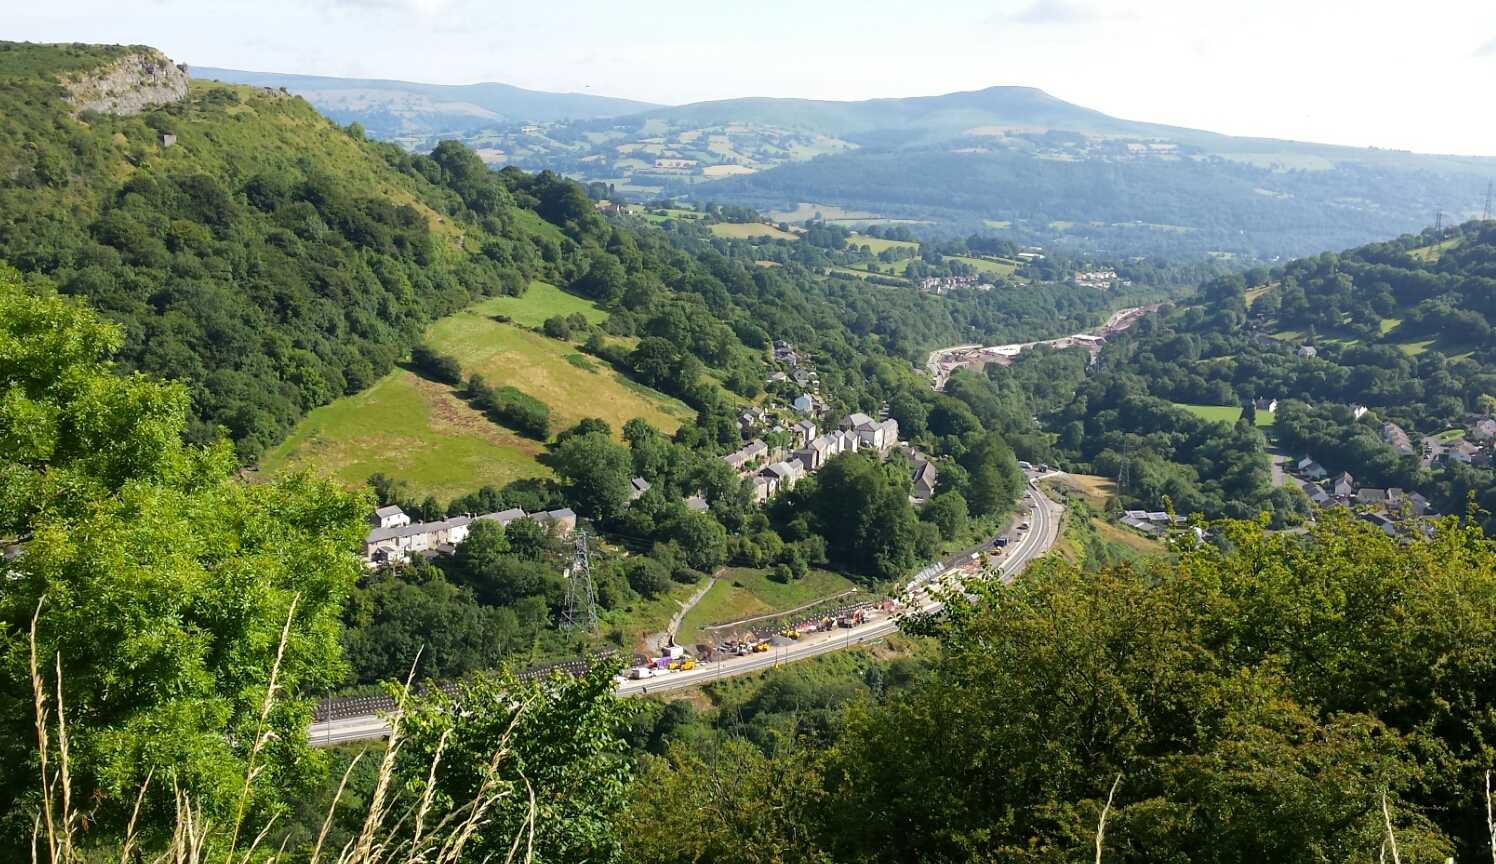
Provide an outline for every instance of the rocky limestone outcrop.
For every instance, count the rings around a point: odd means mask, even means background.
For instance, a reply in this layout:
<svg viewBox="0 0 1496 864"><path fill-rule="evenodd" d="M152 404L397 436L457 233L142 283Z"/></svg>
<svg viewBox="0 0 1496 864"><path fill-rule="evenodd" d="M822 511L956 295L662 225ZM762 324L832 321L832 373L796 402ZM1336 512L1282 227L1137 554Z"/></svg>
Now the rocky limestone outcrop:
<svg viewBox="0 0 1496 864"><path fill-rule="evenodd" d="M96 70L64 76L61 82L71 95L69 99L75 111L92 110L107 114L126 115L137 114L151 106L179 101L188 95L189 81L186 64L175 65L162 53L154 51L132 53Z"/></svg>

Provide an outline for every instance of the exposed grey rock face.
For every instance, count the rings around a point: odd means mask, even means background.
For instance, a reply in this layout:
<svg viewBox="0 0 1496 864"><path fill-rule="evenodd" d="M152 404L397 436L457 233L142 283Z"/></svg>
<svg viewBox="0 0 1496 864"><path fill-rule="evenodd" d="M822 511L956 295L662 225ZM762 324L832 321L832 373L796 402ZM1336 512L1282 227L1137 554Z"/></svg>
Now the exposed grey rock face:
<svg viewBox="0 0 1496 864"><path fill-rule="evenodd" d="M175 65L161 52L142 52L128 55L95 71L74 77L64 77L61 83L71 94L70 100L77 111L92 110L107 114L130 115L139 113L149 106L179 101L187 96L189 81L186 64Z"/></svg>

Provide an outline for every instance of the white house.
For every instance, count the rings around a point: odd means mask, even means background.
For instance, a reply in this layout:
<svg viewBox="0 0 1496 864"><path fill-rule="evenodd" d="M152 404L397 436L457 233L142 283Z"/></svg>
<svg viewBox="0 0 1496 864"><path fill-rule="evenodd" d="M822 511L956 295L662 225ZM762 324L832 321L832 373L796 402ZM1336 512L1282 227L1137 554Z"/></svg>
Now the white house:
<svg viewBox="0 0 1496 864"><path fill-rule="evenodd" d="M1313 346L1306 345L1301 347L1296 351L1298 357L1305 358L1312 358L1317 356L1317 349Z"/></svg>
<svg viewBox="0 0 1496 864"><path fill-rule="evenodd" d="M843 418L841 424L842 428L856 433L862 445L874 447L881 452L886 451L898 443L898 425L896 420L875 421L866 414L855 413Z"/></svg>
<svg viewBox="0 0 1496 864"><path fill-rule="evenodd" d="M809 393L803 393L792 401L792 405L797 412L811 414L818 417L824 413L825 407L819 398Z"/></svg>
<svg viewBox="0 0 1496 864"><path fill-rule="evenodd" d="M388 505L375 509L370 521L375 528L396 528L411 525L411 518L398 505Z"/></svg>

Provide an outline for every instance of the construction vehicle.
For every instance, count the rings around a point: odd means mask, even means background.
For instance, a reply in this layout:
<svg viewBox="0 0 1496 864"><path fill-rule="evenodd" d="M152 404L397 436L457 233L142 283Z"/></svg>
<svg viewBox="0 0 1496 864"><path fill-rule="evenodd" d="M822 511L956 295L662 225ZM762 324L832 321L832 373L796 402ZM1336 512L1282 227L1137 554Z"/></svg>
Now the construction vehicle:
<svg viewBox="0 0 1496 864"><path fill-rule="evenodd" d="M796 630L791 629L783 632L783 635L791 639L798 639L801 637L801 633Z"/></svg>
<svg viewBox="0 0 1496 864"><path fill-rule="evenodd" d="M769 646L767 641L761 641L753 645L752 651L756 653L763 653L769 651Z"/></svg>
<svg viewBox="0 0 1496 864"><path fill-rule="evenodd" d="M694 669L697 665L695 659L686 659L681 662L679 666L680 671L688 671Z"/></svg>

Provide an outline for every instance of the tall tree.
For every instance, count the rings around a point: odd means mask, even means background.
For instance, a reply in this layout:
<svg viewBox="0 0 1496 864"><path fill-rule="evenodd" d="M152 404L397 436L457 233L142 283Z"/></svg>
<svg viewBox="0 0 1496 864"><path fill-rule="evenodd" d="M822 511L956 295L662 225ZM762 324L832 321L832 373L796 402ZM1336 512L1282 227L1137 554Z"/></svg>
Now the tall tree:
<svg viewBox="0 0 1496 864"><path fill-rule="evenodd" d="M554 454L555 471L563 480L563 489L568 501L582 515L595 519L611 519L621 514L628 501L631 490L631 457L628 450L599 431L571 437L557 447Z"/></svg>
<svg viewBox="0 0 1496 864"><path fill-rule="evenodd" d="M251 815L262 820L288 795L318 781L322 758L308 749L309 695L343 680L339 641L341 602L362 569L354 551L366 527L367 500L303 475L280 483L245 484L234 481L235 459L227 444L193 448L182 443L187 401L181 386L116 374L105 358L123 339L119 329L55 294L23 288L0 272L0 510L6 515L3 533L21 542L0 592L0 837L13 858L30 835L38 791L28 636L34 614L38 661L51 681L60 676L64 702L47 705L53 718L65 712L74 794L89 795L91 837L106 840L122 828L148 771L157 776L141 810L142 826L150 830L173 818L173 784L216 819L235 808L255 742L268 741L256 758L263 772L248 801ZM273 667L278 694L261 724ZM288 639L277 662L277 646L289 621Z"/></svg>

